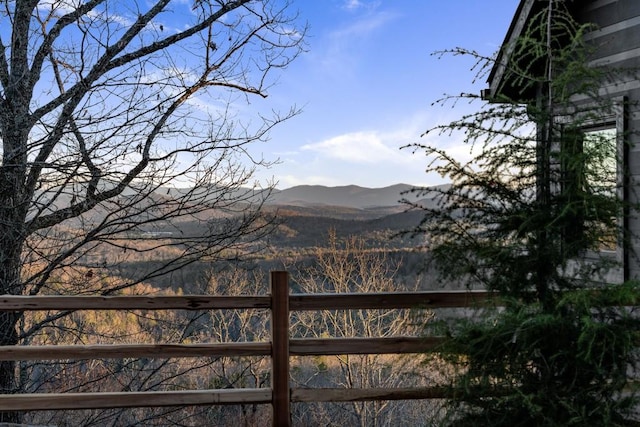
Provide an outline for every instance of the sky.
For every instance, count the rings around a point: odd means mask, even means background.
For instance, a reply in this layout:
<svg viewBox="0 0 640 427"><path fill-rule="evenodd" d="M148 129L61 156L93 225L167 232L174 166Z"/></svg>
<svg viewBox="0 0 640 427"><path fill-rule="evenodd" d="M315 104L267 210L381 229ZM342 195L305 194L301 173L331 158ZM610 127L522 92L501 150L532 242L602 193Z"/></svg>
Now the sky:
<svg viewBox="0 0 640 427"><path fill-rule="evenodd" d="M444 182L438 177L425 174L426 160L422 153L399 148L415 142L445 147L462 158L470 151L461 141L442 137L421 137L425 130L440 123L447 123L476 106L472 105L440 106L431 104L445 95L471 91L478 93L487 86L484 80L473 82L475 74L470 58L447 56L439 58L434 52L461 47L487 55L494 54L503 41L519 0L294 0L292 7L300 12L300 20L308 22L307 51L279 76L277 84L269 91L269 99L284 112L291 104L301 108L302 113L273 130L269 142L252 147L254 153L279 162L269 169L257 171L256 177L260 182L275 181L277 188L283 189L298 185L357 186L376 188L402 183L414 185L434 185Z"/></svg>

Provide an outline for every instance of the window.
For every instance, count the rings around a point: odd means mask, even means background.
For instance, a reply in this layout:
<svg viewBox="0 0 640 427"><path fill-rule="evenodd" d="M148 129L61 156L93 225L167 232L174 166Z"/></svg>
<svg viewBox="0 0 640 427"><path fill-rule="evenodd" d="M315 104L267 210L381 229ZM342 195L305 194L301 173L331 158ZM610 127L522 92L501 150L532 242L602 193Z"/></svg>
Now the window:
<svg viewBox="0 0 640 427"><path fill-rule="evenodd" d="M584 129L583 136L583 151L586 159L585 166L586 185L592 194L599 194L608 197L616 196L618 181L618 174L617 170L618 160L617 137L617 130L614 124L596 128L590 128Z"/></svg>
<svg viewBox="0 0 640 427"><path fill-rule="evenodd" d="M614 200L624 200L624 122L624 103L622 99L615 103L610 114L591 115L582 121L575 117L563 117L560 121L561 134L559 152L560 183L559 188L560 210L565 214L564 223L563 244L570 253L578 255L578 248L583 248L586 238L597 251L590 256L602 256L611 257L622 266L614 270L608 282L618 282L623 280L625 259L624 242L625 215L621 204ZM593 246L594 235L588 236L589 231L594 231L598 237Z"/></svg>
<svg viewBox="0 0 640 427"><path fill-rule="evenodd" d="M564 243L567 251L571 253L578 251L592 238L585 233L595 227L601 227L597 232L600 236L600 250L615 251L617 246L618 225L615 198L617 194L618 180L617 131L614 125L602 124L596 127L576 127L572 124L563 127L560 153L561 177L559 200L559 207L564 223Z"/></svg>

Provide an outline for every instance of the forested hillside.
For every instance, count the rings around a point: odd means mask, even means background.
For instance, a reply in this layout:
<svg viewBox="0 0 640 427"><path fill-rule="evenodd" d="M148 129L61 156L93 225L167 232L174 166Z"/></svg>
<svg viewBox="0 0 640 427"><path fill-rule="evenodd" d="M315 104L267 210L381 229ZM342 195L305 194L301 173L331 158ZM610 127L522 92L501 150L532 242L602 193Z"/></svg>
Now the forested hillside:
<svg viewBox="0 0 640 427"><path fill-rule="evenodd" d="M193 262L167 275L153 275L154 271L161 269L165 262L178 254L184 237L198 238L210 228L222 227L234 218L228 214L216 212L203 212L190 220L155 222L153 227L142 225L123 234L117 245L98 244L78 260L75 267L98 272L106 265L110 265L109 274L132 279L142 272L149 277L146 283L162 288L182 289L187 292L212 269L219 270L232 266L245 269L273 270L311 264L315 248L325 246L330 232L342 240L354 237L360 238L368 250L387 252L399 263L399 280L425 280L422 274L425 258L422 238L403 233L417 226L423 215L420 210L412 209L400 202L408 186L400 185L381 189L363 189L359 187L347 187L352 193L355 188L360 188L360 193L366 201L380 192L382 205L361 207L338 205L345 197L345 187L324 187L320 190L326 203L312 203L317 191L306 191L304 187L294 188L277 193L283 199L296 199L295 204L278 204L273 200L263 207L264 221L273 223L273 229L261 239L238 244L235 249L223 253L214 263L204 259ZM350 205L363 205L357 198L353 198ZM64 232L73 233L73 223ZM95 221L104 213L93 213ZM171 197L170 191L157 197ZM425 204L433 202L423 198ZM154 246L150 238L159 243Z"/></svg>

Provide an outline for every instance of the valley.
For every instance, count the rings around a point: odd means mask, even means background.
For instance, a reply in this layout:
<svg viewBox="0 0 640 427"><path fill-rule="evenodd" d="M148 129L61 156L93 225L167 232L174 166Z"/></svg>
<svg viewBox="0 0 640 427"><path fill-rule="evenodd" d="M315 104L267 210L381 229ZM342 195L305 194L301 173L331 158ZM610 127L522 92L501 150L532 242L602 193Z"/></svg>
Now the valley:
<svg viewBox="0 0 640 427"><path fill-rule="evenodd" d="M79 265L87 269L100 269L102 265L110 265L110 273L132 281L141 276L151 276L145 281L153 287L179 289L190 293L209 273L234 267L246 270L297 270L311 265L317 249L327 245L330 232L339 242L353 237L361 240L367 250L385 252L397 267L397 280L404 282L421 281L420 287L430 287L421 279L426 255L422 247L425 239L421 236L413 237L409 231L416 227L423 215L422 210L412 209L401 201L411 186L400 184L394 186L376 189L353 186L338 187L304 186L274 191L262 208L262 213L271 223L272 230L263 238L236 245L236 251L228 250L211 257L196 261L168 274L155 276L150 273L158 269L165 259L173 257L180 247L180 238L196 236L201 229L227 219L216 215L165 222L146 228L130 231L116 246L103 244L98 245L79 260ZM423 199L424 204L434 203L431 199Z"/></svg>

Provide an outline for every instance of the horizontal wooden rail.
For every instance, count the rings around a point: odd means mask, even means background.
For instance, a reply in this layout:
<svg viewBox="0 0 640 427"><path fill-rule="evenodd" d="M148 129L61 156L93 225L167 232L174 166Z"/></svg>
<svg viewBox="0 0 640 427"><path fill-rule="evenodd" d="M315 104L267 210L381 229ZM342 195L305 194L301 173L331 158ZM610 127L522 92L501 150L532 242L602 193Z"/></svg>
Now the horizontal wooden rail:
<svg viewBox="0 0 640 427"><path fill-rule="evenodd" d="M271 299L269 295L259 296L254 295L240 296L219 296L201 295L179 296L35 296L19 296L1 295L0 300L0 311L27 311L50 310L167 310L244 309L270 309Z"/></svg>
<svg viewBox="0 0 640 427"><path fill-rule="evenodd" d="M23 411L73 409L94 409L146 407L187 406L196 405L227 405L251 403L271 404L272 394L270 389L262 389L232 389L176 391L122 392L25 394L0 395L0 411Z"/></svg>
<svg viewBox="0 0 640 427"><path fill-rule="evenodd" d="M77 310L186 310L227 309L269 309L271 305L271 295L214 296L206 295L171 296L25 296L1 295L0 300L0 311ZM289 311L345 310L362 309L392 309L478 307L486 303L492 297L491 293L484 291L420 291L422 292L375 293L293 294L289 296Z"/></svg>
<svg viewBox="0 0 640 427"><path fill-rule="evenodd" d="M402 388L374 388L370 389L348 388L293 388L291 391L291 402L342 402L365 401L390 400L435 399L448 399L453 398L456 394L456 390L447 386L434 386L430 387ZM512 388L502 388L497 387L490 389L482 388L482 393L486 396L499 396L514 392ZM637 391L640 383L636 381L630 381L624 390L633 391Z"/></svg>
<svg viewBox="0 0 640 427"><path fill-rule="evenodd" d="M98 345L61 345L39 346L0 346L0 361L11 360L69 360L121 358L163 358L186 357L222 357L245 356L271 356L271 342L238 342L236 343L186 344L132 344L110 345L106 344Z"/></svg>
<svg viewBox="0 0 640 427"><path fill-rule="evenodd" d="M175 310L238 309L267 309L271 307L271 297L267 295L219 296L201 295L179 296L23 296L1 295L0 300L0 311L76 310ZM461 291L447 292L425 291L406 293L378 293L374 294L358 293L314 294L294 294L289 296L290 311L340 310L359 309L429 308L472 307L486 302L490 294L483 291Z"/></svg>
<svg viewBox="0 0 640 427"><path fill-rule="evenodd" d="M26 394L0 395L0 411L8 410L31 411L57 409L75 410L82 409L98 409L136 407L146 407L220 405L249 404L270 404L272 397L271 389L241 389L195 390L168 392L121 392ZM435 399L452 397L451 390L445 387L428 387L426 388L389 388L367 389L327 388L308 389L304 388L292 388L291 393L291 402L336 402L415 399Z"/></svg>
<svg viewBox="0 0 640 427"><path fill-rule="evenodd" d="M424 291L420 292L414 292L359 293L297 294L290 294L290 311L342 310L363 309L382 309L386 310L393 309L471 307L485 303L491 294L484 291L451 291L447 292L431 291Z"/></svg>
<svg viewBox="0 0 640 427"><path fill-rule="evenodd" d="M0 361L11 360L62 360L144 358L207 357L261 356L271 356L271 342L233 342L227 343L192 344L127 344L113 345L107 344L85 345L8 346L0 346ZM310 339L290 339L290 356L310 356L356 354L400 354L426 352L431 351L443 342L442 337L409 337L396 336L379 338L332 338Z"/></svg>
<svg viewBox="0 0 640 427"><path fill-rule="evenodd" d="M371 338L334 338L312 339L290 339L290 355L302 356L339 355L348 354L393 354L416 353L431 351L443 343L443 338L437 337L409 337L393 336L395 337Z"/></svg>
<svg viewBox="0 0 640 427"><path fill-rule="evenodd" d="M411 388L382 388L368 389L346 388L296 388L292 389L291 398L291 402L347 402L360 401L393 400L428 399L438 399L451 398L453 394L449 387L435 386L433 387Z"/></svg>

